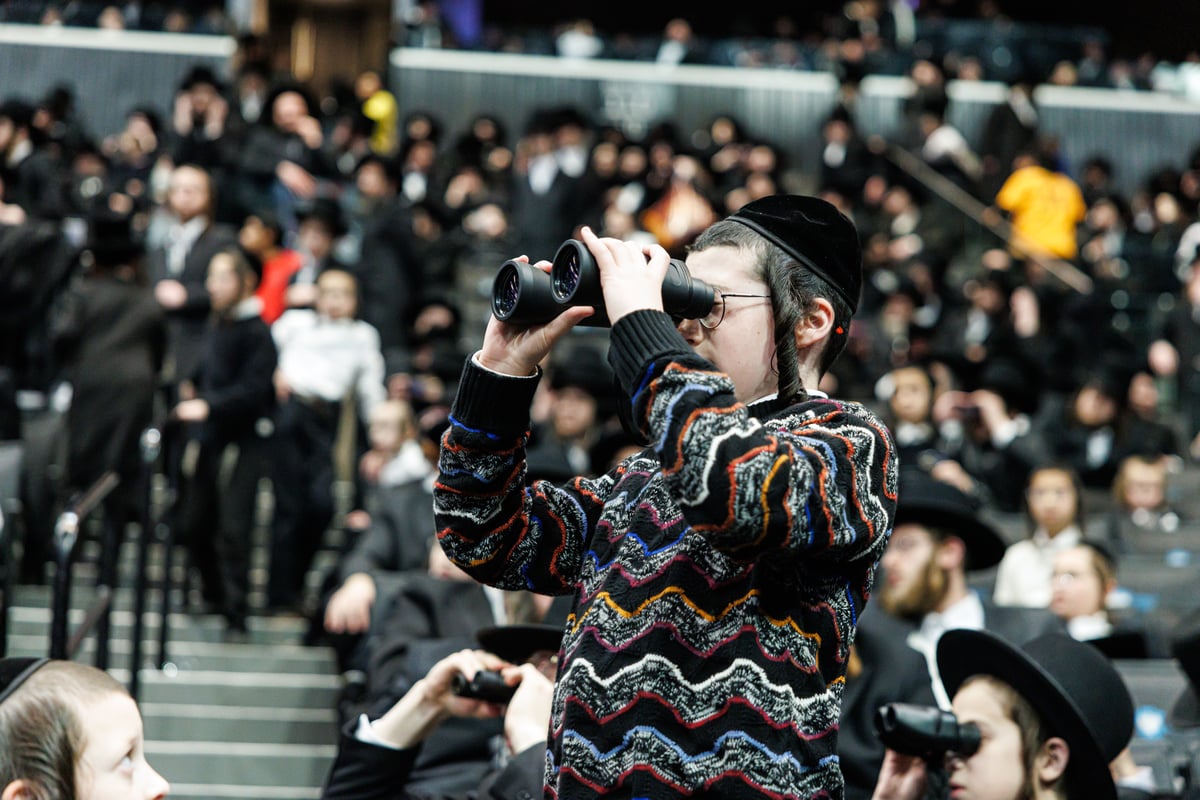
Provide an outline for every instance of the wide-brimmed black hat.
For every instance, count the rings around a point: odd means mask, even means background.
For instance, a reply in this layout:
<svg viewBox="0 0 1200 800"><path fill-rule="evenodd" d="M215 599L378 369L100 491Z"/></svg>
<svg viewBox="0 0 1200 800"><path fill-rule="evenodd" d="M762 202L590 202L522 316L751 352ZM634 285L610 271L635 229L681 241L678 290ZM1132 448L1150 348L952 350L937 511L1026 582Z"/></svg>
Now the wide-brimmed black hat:
<svg viewBox="0 0 1200 800"><path fill-rule="evenodd" d="M915 467L908 467L900 470L895 526L912 523L932 527L958 537L964 542L966 550L966 569L971 570L984 569L998 564L1004 555L1007 545L1000 533L980 516L982 503L949 483L935 479L925 470Z"/></svg>
<svg viewBox="0 0 1200 800"><path fill-rule="evenodd" d="M946 631L937 643L938 674L951 698L968 678L977 675L992 676L1010 686L1036 710L1049 735L1063 738L1069 747L1067 773L1079 796L1099 800L1115 800L1117 794L1108 764L1128 745L1134 729L1134 707L1129 691L1119 673L1098 649L1063 634L1045 634L1026 643L1021 649L990 632L958 629Z"/></svg>
<svg viewBox="0 0 1200 800"><path fill-rule="evenodd" d="M861 296L863 280L861 245L855 225L831 203L816 197L802 195L778 194L757 199L745 205L728 218L753 229L826 280L847 303L852 311L856 310Z"/></svg>
<svg viewBox="0 0 1200 800"><path fill-rule="evenodd" d="M50 660L46 658L28 657L0 658L0 704L9 697L35 672Z"/></svg>
<svg viewBox="0 0 1200 800"><path fill-rule="evenodd" d="M482 629L475 634L482 648L513 664L521 664L536 653L544 651L558 653L563 634L563 627L554 625L530 623L494 626Z"/></svg>

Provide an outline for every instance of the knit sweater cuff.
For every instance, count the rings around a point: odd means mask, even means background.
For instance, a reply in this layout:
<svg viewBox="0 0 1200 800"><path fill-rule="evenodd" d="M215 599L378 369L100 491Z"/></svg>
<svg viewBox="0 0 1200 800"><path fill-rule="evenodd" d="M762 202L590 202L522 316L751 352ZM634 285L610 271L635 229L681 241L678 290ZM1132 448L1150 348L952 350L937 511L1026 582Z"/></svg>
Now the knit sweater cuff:
<svg viewBox="0 0 1200 800"><path fill-rule="evenodd" d="M686 355L692 353L690 348L668 315L661 311L646 309L632 312L619 319L613 327L610 342L609 361L622 388L628 397L633 397L645 381L647 368L662 357L668 355Z"/></svg>
<svg viewBox="0 0 1200 800"><path fill-rule="evenodd" d="M465 365L452 407L453 421L468 428L486 432L506 441L525 435L529 427L529 412L541 375L540 368L536 375L527 377L509 376L485 369L469 358Z"/></svg>

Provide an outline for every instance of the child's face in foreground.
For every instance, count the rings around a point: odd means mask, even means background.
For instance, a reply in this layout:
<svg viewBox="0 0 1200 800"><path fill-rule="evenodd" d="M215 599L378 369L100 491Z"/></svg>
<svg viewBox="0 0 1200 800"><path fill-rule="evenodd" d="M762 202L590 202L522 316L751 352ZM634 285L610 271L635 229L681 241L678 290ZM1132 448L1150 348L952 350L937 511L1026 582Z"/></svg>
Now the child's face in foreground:
<svg viewBox="0 0 1200 800"><path fill-rule="evenodd" d="M85 744L76 768L77 797L81 800L148 800L165 797L169 791L169 784L148 763L145 758L142 720L134 701L128 696L115 691L89 703L79 716Z"/></svg>
<svg viewBox="0 0 1200 800"><path fill-rule="evenodd" d="M959 722L972 722L980 728L981 744L979 750L967 759L953 758L948 760L947 769L951 799L956 800L1014 800L1022 795L1025 775L1021 731L994 688L984 683L972 682L957 691L952 703L953 711Z"/></svg>

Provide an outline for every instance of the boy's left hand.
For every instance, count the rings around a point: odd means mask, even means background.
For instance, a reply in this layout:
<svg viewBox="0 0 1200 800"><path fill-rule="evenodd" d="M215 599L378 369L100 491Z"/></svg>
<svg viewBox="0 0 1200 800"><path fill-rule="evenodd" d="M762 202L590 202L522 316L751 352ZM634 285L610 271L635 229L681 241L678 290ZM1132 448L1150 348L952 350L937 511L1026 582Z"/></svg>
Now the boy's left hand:
<svg viewBox="0 0 1200 800"><path fill-rule="evenodd" d="M639 243L599 237L586 225L581 232L582 240L594 257L599 270L607 314L611 324L615 324L620 318L636 310L647 309L663 310L662 286L671 258L664 248L656 244L647 246Z"/></svg>

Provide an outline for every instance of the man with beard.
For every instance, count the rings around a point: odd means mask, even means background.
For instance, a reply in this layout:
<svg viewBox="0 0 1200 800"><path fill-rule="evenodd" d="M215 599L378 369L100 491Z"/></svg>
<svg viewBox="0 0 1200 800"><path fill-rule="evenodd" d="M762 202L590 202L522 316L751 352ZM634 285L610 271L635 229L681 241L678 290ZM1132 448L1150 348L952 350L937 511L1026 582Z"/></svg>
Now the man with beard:
<svg viewBox="0 0 1200 800"><path fill-rule="evenodd" d="M881 563L885 575L878 597L883 611L912 625L907 637L908 644L927 658L935 696L942 707L950 707L935 665L936 644L944 631L954 628L985 629L1019 645L1047 631L1065 632L1061 623L1046 609L995 606L987 595L970 588L967 573L996 566L1005 551L1005 540L980 515L980 504L952 485L935 479L919 469L902 469L894 531Z"/></svg>

